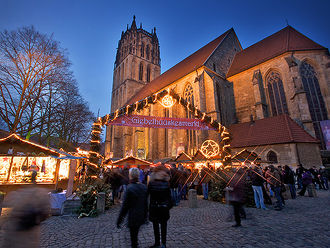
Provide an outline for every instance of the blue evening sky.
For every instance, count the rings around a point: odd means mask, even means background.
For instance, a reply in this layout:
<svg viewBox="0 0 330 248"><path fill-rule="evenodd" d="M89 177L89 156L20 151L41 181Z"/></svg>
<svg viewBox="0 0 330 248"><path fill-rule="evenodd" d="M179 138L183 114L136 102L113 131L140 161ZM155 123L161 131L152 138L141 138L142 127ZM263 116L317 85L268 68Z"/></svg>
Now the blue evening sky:
<svg viewBox="0 0 330 248"><path fill-rule="evenodd" d="M89 104L92 111L96 114L99 108L101 117L110 111L112 76L117 45L122 31L126 29L126 24L131 24L133 15L136 15L137 25L143 24L143 28L150 32L152 28L156 27L160 45L162 73L232 27L234 28L243 47L245 48L278 31L286 26L286 18L290 25L318 43L328 48L330 47L330 0L278 0L274 1L268 0L259 1L247 0L239 1L205 0L201 1L191 0L165 0L161 1L131 0L122 1L100 0L0 0L0 31L6 30L12 30L22 26L34 25L39 32L53 34L55 39L60 42L62 47L67 49L72 64L72 69L79 85L80 91Z"/></svg>

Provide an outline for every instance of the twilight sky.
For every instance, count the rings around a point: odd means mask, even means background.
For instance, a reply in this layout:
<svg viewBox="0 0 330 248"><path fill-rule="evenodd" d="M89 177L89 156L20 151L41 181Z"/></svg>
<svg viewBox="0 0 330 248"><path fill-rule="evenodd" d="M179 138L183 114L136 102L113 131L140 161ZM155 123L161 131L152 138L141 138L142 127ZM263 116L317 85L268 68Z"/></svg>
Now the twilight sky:
<svg viewBox="0 0 330 248"><path fill-rule="evenodd" d="M290 25L319 44L330 48L330 0L275 0L265 0L261 1L251 0L233 1L209 0L200 1L192 0L154 0L150 1L138 0L113 1L108 0L0 0L0 31L6 30L12 30L23 26L34 25L38 31L54 35L54 39L60 42L62 47L67 49L72 64L72 69L78 82L80 91L89 104L92 111L96 114L99 108L101 117L110 111L112 79L116 50L122 31L126 29L126 25L131 23L135 13L137 25L143 24L143 28L150 32L152 28L156 27L160 44L161 62L161 69L162 73L232 27L234 28L243 48L247 47L278 31L286 26L286 19Z"/></svg>

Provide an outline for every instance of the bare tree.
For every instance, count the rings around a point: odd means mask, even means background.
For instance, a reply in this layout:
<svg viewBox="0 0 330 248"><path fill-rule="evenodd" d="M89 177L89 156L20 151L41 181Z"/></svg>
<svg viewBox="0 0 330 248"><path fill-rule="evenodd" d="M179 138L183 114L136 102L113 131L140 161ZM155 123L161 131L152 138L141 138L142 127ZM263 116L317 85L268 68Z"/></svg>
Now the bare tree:
<svg viewBox="0 0 330 248"><path fill-rule="evenodd" d="M45 86L53 80L63 69L68 68L68 61L59 47L57 42L47 35L41 34L32 27L25 27L11 32L5 31L0 33L0 92L1 96L0 115L6 123L10 132L23 131L17 130L20 126L25 111L30 105L30 117L34 115L35 106Z"/></svg>
<svg viewBox="0 0 330 248"><path fill-rule="evenodd" d="M1 124L6 126L10 132L17 132L29 139L32 134L38 134L40 141L45 140L48 145L51 138L59 138L66 142L77 143L89 133L89 124L93 115L90 111L87 104L80 95L74 78L70 69L70 63L64 51L59 46L58 42L54 41L52 37L38 32L32 27L24 27L14 31L4 31L0 33L0 114Z"/></svg>

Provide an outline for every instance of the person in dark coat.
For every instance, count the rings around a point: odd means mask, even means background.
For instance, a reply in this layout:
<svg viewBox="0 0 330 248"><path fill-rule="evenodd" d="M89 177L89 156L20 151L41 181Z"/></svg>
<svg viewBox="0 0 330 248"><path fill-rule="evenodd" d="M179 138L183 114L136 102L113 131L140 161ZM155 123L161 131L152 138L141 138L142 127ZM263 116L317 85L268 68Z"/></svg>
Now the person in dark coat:
<svg viewBox="0 0 330 248"><path fill-rule="evenodd" d="M161 229L161 238L162 248L166 248L167 224L168 219L169 221L170 215L169 211L173 205L169 183L170 177L169 172L165 166L161 165L154 168L153 172L151 173L149 182L148 187L148 193L150 196L149 215L149 219L153 224L155 243L152 247L160 247L160 232L159 225Z"/></svg>
<svg viewBox="0 0 330 248"><path fill-rule="evenodd" d="M234 210L235 221L236 223L232 226L235 227L240 227L241 225L241 213L244 212L243 205L246 199L246 192L245 194L246 189L245 186L246 182L246 178L244 169L241 168L240 167L234 175L227 188L226 187L227 193L227 199L231 205L232 205Z"/></svg>
<svg viewBox="0 0 330 248"><path fill-rule="evenodd" d="M305 171L305 168L300 164L299 163L297 170L296 168L297 181L298 185L298 189L302 189L302 176Z"/></svg>
<svg viewBox="0 0 330 248"><path fill-rule="evenodd" d="M288 185L290 190L291 198L294 199L296 198L296 193L295 184L294 173L287 164L286 166L285 164L283 174L283 182Z"/></svg>
<svg viewBox="0 0 330 248"><path fill-rule="evenodd" d="M177 169L175 164L173 164L171 169L170 170L170 179L169 184L170 182L170 188L173 204L174 206L178 206L179 203L178 192L179 181L180 173Z"/></svg>
<svg viewBox="0 0 330 248"><path fill-rule="evenodd" d="M115 201L115 200L118 196L119 191L121 184L122 177L121 173L120 173L118 168L113 168L109 175L106 176L106 183L110 184L111 185L112 193L112 198L111 200L114 205Z"/></svg>
<svg viewBox="0 0 330 248"><path fill-rule="evenodd" d="M145 184L139 183L139 179L140 173L139 169L135 168L131 168L129 171L129 176L130 182L125 193L124 198L120 212L117 222L117 228L119 228L123 220L128 212L128 226L130 230L131 246L134 248L138 247L138 235L139 229L142 224L146 223L147 217L148 208L147 197L147 188Z"/></svg>

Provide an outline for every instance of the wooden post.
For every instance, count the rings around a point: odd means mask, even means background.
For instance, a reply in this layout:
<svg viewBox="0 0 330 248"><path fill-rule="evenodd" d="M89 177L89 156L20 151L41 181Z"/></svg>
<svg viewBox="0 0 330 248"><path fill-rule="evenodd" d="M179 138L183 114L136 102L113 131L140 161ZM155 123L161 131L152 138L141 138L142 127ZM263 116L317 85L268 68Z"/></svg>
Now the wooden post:
<svg viewBox="0 0 330 248"><path fill-rule="evenodd" d="M58 186L59 172L61 160L59 159L57 159L56 164L55 171L54 180L55 186L55 190L57 190Z"/></svg>
<svg viewBox="0 0 330 248"><path fill-rule="evenodd" d="M68 185L66 193L66 197L68 197L72 195L73 186L75 174L78 162L80 162L76 159L71 159L70 162L69 176Z"/></svg>
<svg viewBox="0 0 330 248"><path fill-rule="evenodd" d="M8 182L10 178L12 166L13 164L14 155L12 155L11 160L10 166L8 171L7 180L6 181Z"/></svg>

